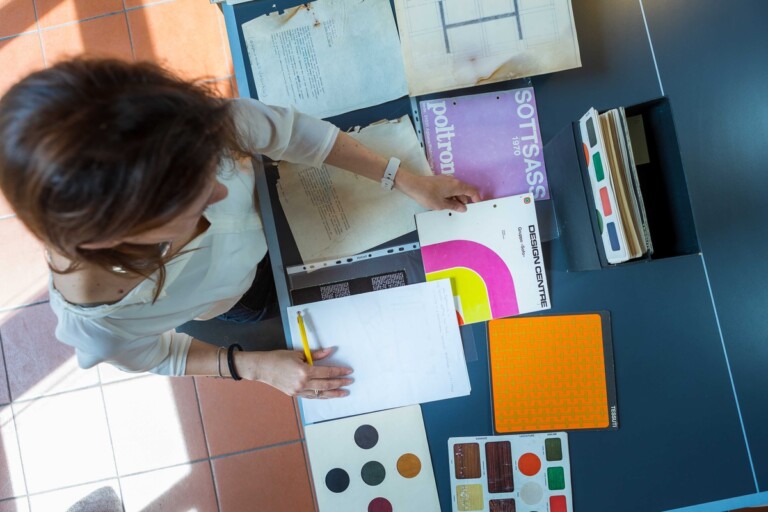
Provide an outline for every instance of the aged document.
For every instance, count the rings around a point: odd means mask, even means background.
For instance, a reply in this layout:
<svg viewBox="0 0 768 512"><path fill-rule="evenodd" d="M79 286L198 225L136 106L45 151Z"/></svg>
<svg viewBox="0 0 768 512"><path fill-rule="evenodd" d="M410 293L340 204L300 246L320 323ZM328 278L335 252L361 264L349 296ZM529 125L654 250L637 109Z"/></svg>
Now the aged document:
<svg viewBox="0 0 768 512"><path fill-rule="evenodd" d="M317 167L280 162L277 188L279 198L304 263L356 254L415 230L414 214L425 210L412 200L397 190L385 191L379 183L328 165ZM396 120L379 122L349 134L381 155L398 157L401 161L400 172L412 171L422 175L430 175L431 171L408 115Z"/></svg>
<svg viewBox="0 0 768 512"><path fill-rule="evenodd" d="M265 103L281 106L296 106L300 111L323 118L383 103L408 95L397 31L389 0L318 0L285 11L282 15L275 12L244 23L242 27L259 99Z"/></svg>
<svg viewBox="0 0 768 512"><path fill-rule="evenodd" d="M558 71L581 66L580 57L570 0L395 0L395 4L409 90L412 96Z"/></svg>

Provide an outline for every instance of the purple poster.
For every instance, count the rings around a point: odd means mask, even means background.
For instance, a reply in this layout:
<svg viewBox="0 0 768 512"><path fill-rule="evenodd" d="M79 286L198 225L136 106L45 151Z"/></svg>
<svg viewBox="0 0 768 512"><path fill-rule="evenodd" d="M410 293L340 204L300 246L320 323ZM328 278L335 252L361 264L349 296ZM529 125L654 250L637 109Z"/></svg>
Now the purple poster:
<svg viewBox="0 0 768 512"><path fill-rule="evenodd" d="M423 101L420 106L427 157L434 174L452 175L477 187L484 199L498 198L531 192L536 200L549 199L549 194L533 87L527 87L513 90Z"/></svg>

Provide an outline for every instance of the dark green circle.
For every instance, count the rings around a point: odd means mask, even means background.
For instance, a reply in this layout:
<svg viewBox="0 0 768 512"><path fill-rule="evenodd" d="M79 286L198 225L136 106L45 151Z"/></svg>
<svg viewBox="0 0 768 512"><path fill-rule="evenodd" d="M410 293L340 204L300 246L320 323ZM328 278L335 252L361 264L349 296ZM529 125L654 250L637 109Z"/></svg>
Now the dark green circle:
<svg viewBox="0 0 768 512"><path fill-rule="evenodd" d="M380 463L376 461L370 461L364 465L361 471L361 477L365 483L371 486L375 486L380 484L384 481L386 474L384 466Z"/></svg>
<svg viewBox="0 0 768 512"><path fill-rule="evenodd" d="M327 473L325 480L326 485L329 490L335 493L340 493L344 491L348 488L350 482L350 478L347 472L340 468L334 468Z"/></svg>
<svg viewBox="0 0 768 512"><path fill-rule="evenodd" d="M373 426L365 424L357 428L354 434L355 443L362 449L369 449L373 447L377 444L379 437L377 430Z"/></svg>

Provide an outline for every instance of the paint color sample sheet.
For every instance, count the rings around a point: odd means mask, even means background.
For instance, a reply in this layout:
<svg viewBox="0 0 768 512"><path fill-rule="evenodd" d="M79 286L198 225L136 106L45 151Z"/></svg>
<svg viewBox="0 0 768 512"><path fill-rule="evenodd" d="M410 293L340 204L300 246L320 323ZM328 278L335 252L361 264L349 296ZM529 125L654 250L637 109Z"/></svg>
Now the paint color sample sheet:
<svg viewBox="0 0 768 512"><path fill-rule="evenodd" d="M279 199L304 263L349 256L360 253L415 230L414 215L426 210L414 201L397 190L388 191L381 188L380 183L329 165L317 167L281 162L279 166L280 178L277 185ZM408 115L397 120L378 122L349 134L379 154L399 157L402 163L399 172L411 171L420 175L430 175L431 171Z"/></svg>
<svg viewBox="0 0 768 512"><path fill-rule="evenodd" d="M620 263L626 261L630 258L621 216L616 196L615 185L610 171L606 150L604 146L602 132L597 111L591 108L579 121L582 140L582 146L587 164L601 237L607 261L612 264Z"/></svg>
<svg viewBox="0 0 768 512"><path fill-rule="evenodd" d="M581 66L580 56L570 0L395 0L396 11L410 95L413 96L552 72Z"/></svg>
<svg viewBox="0 0 768 512"><path fill-rule="evenodd" d="M529 434L485 437L466 437L450 438L448 442L453 511L518 512L573 512L569 454L567 434L562 431L543 434Z"/></svg>
<svg viewBox="0 0 768 512"><path fill-rule="evenodd" d="M436 511L440 508L420 406L410 406L305 426L306 444L320 512L397 511Z"/></svg>
<svg viewBox="0 0 768 512"><path fill-rule="evenodd" d="M597 313L501 319L488 322L490 366L495 430L502 433L559 430L618 428L618 420L609 314L605 312Z"/></svg>
<svg viewBox="0 0 768 512"><path fill-rule="evenodd" d="M624 108L612 109L600 115L593 107L580 120L580 132L603 248L608 262L614 264L639 257L647 253L653 253L653 249L631 144Z"/></svg>
<svg viewBox="0 0 768 512"><path fill-rule="evenodd" d="M450 279L460 323L467 324L547 309L551 308L533 194L524 194L467 205L467 212L435 211L418 214L416 220L423 261L427 281Z"/></svg>
<svg viewBox="0 0 768 512"><path fill-rule="evenodd" d="M422 283L344 297L288 308L293 350L303 351L296 313L302 312L310 348L337 347L333 355L315 364L348 366L354 369L354 383L348 387L350 395L330 400L300 399L305 424L385 409L468 395L470 387L459 328L456 321L449 282L443 281Z"/></svg>
<svg viewBox="0 0 768 512"><path fill-rule="evenodd" d="M266 103L285 107L294 106L300 111L323 118L383 103L407 95L407 88L397 32L389 0L368 0L363 2L344 0L317 0L285 11L281 16L276 12L261 16L242 25L243 33L259 99Z"/></svg>

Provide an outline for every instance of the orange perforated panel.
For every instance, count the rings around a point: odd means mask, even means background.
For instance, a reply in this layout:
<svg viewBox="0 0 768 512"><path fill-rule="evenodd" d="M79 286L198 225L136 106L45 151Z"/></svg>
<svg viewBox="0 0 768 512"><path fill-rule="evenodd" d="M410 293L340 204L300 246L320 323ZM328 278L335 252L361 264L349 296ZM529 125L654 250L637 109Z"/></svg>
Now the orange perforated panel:
<svg viewBox="0 0 768 512"><path fill-rule="evenodd" d="M599 314L584 314L523 318L509 318L490 321L488 326L495 425L498 432L550 431L589 428L604 428L609 426L609 415L601 318Z"/></svg>

